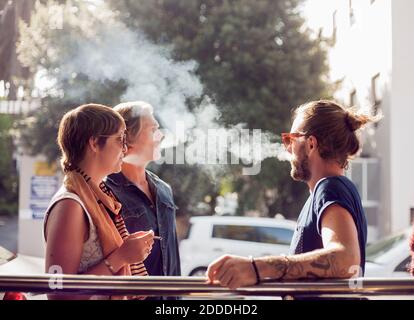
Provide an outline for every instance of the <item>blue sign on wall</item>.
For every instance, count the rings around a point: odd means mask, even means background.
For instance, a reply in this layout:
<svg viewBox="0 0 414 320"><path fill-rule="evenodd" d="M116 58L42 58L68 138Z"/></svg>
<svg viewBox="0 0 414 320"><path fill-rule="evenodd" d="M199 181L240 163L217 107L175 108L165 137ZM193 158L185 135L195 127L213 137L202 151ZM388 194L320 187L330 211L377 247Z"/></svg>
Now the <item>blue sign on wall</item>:
<svg viewBox="0 0 414 320"><path fill-rule="evenodd" d="M30 208L32 211L32 219L43 219L44 215L53 196L57 192L59 188L59 178L55 176L33 176L31 179L31 185Z"/></svg>

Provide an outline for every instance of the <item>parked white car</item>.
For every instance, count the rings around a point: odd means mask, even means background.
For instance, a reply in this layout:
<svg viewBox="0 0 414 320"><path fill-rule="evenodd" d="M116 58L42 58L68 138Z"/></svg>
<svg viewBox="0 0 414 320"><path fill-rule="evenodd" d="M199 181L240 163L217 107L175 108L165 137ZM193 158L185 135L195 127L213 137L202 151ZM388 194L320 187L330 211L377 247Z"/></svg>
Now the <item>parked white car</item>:
<svg viewBox="0 0 414 320"><path fill-rule="evenodd" d="M34 257L30 256L13 254L7 250L0 246L0 275L35 275L44 274L44 269L45 263L43 258Z"/></svg>
<svg viewBox="0 0 414 320"><path fill-rule="evenodd" d="M367 247L366 256L366 268L365 277L376 277L397 278L412 277L407 270L411 260L409 244L409 239L413 230L410 228L404 231L385 238L373 243Z"/></svg>
<svg viewBox="0 0 414 320"><path fill-rule="evenodd" d="M290 243L296 227L296 223L289 220L265 218L208 216L204 217L192 217L190 220L190 227L186 239L182 240L180 244L180 250L182 273L183 276L204 276L208 266L212 261L225 254L229 254L247 256L251 255L256 257L270 255L287 254L289 251Z"/></svg>
<svg viewBox="0 0 414 320"><path fill-rule="evenodd" d="M39 275L44 274L44 268L45 264L44 259L30 256L23 255L19 255L12 253L6 249L0 246L0 275L24 275L22 276ZM31 299L38 300L42 300L46 299L46 295L26 295L26 298ZM0 302L4 296L4 292L2 292L0 287Z"/></svg>

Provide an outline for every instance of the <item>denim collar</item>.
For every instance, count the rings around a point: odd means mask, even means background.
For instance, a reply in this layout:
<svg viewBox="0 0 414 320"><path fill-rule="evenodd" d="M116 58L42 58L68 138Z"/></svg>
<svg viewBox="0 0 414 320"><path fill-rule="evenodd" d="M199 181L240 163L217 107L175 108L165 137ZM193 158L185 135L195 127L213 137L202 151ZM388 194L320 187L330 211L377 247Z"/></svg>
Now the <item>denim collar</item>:
<svg viewBox="0 0 414 320"><path fill-rule="evenodd" d="M135 184L130 181L122 172L112 174L105 179L108 180L108 181L118 187L124 187L135 186ZM158 177L150 171L146 170L146 177L148 182L150 186L150 188L153 188L158 189L160 186Z"/></svg>

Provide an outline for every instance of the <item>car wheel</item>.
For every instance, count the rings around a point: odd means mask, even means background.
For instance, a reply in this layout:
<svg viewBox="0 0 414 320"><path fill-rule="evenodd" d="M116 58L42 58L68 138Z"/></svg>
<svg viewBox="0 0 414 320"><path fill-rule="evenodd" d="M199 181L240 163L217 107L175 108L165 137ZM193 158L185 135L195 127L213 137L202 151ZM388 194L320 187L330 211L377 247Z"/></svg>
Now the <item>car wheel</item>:
<svg viewBox="0 0 414 320"><path fill-rule="evenodd" d="M190 276L195 277L205 277L207 269L206 267L201 267L194 269L190 274Z"/></svg>

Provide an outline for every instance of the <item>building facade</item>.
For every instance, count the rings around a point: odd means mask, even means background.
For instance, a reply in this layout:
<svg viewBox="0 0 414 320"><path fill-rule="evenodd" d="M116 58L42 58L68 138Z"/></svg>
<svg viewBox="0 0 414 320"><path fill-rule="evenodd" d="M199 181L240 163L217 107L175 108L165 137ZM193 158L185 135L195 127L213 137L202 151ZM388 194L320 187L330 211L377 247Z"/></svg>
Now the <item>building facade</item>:
<svg viewBox="0 0 414 320"><path fill-rule="evenodd" d="M331 80L337 87L335 98L347 106L354 106L374 114L384 114L383 120L365 131L363 135L364 147L361 156L353 162L348 174L357 185L362 196L370 228L371 240L409 227L414 217L414 172L410 165L414 157L414 135L411 131L414 117L414 82L412 78L414 74L414 43L411 39L411 32L414 28L414 1L408 0L336 0L333 10L327 13L326 20L321 21L322 33L328 39L332 46L329 51L330 75Z"/></svg>

